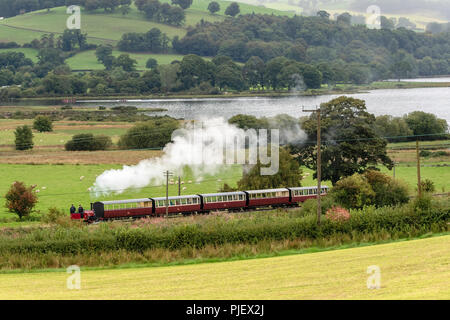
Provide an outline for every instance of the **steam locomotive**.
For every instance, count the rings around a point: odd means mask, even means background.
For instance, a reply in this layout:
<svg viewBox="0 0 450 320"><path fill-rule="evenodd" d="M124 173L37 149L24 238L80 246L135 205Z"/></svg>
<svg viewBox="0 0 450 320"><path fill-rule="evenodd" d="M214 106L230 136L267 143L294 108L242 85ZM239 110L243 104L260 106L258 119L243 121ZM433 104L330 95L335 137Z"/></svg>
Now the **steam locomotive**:
<svg viewBox="0 0 450 320"><path fill-rule="evenodd" d="M91 203L91 210L86 210L83 214L77 213L71 213L71 219L81 219L87 222L110 220L116 219L150 217L163 216L166 214L166 200L167 202L167 211L169 215L205 214L214 211L228 211L232 212L250 210L256 210L260 208L293 207L309 199L317 197L318 191L318 187L296 187L292 188L285 188L229 192L204 194L176 196L172 196L167 199L164 197L146 198L125 200L107 201L102 201ZM321 196L328 194L329 187L323 186L321 189Z"/></svg>

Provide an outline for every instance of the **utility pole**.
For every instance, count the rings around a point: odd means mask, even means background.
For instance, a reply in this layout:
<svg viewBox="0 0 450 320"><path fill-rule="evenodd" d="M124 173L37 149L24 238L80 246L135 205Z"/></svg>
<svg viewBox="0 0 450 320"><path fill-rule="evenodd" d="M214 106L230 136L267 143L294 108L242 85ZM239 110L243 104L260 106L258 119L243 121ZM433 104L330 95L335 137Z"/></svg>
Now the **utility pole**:
<svg viewBox="0 0 450 320"><path fill-rule="evenodd" d="M418 196L421 197L422 193L421 179L421 175L420 158L419 145L419 141L417 137L416 144L416 148L417 166L417 170L418 188Z"/></svg>
<svg viewBox="0 0 450 320"><path fill-rule="evenodd" d="M166 198L165 203L166 213L166 217L168 217L168 192L169 180L169 176L170 176L174 175L168 170L164 172L164 174L166 177Z"/></svg>
<svg viewBox="0 0 450 320"><path fill-rule="evenodd" d="M396 163L394 160L393 165L393 178L395 181L396 175Z"/></svg>
<svg viewBox="0 0 450 320"><path fill-rule="evenodd" d="M315 109L305 109L303 106L303 112L316 112L317 116L317 215L318 223L320 226L321 220L322 211L321 202L321 172L322 174L321 165L321 112L320 107Z"/></svg>
<svg viewBox="0 0 450 320"><path fill-rule="evenodd" d="M178 196L182 195L181 194L181 178L179 175L178 180Z"/></svg>

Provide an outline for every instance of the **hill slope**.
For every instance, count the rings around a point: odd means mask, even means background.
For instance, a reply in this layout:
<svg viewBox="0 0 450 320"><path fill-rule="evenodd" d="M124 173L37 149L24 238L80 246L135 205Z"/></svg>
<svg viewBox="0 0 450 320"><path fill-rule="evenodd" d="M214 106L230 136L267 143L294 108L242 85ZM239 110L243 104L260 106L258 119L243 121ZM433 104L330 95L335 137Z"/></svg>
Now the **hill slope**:
<svg viewBox="0 0 450 320"><path fill-rule="evenodd" d="M98 10L91 12L82 10L81 17L81 29L83 33L87 33L89 38L89 43L113 43L119 40L123 33L132 32L146 32L153 27L157 27L171 38L176 35L183 37L188 26L193 26L201 20L210 21L219 21L225 19L224 12L229 3L228 1L218 1L221 6L221 11L214 15L211 14L206 10L210 0L194 0L193 4L190 8L186 10L186 24L182 27L176 27L150 21L146 20L141 12L133 5L129 14L123 16L120 12L110 13L106 13L102 10ZM20 44L29 42L36 38L40 38L44 33L62 33L66 27L66 21L69 16L66 12L66 7L53 8L48 12L45 10L36 11L13 17L6 19L0 21L0 42L14 41ZM285 15L293 15L291 13L245 4L240 5L242 15L250 12ZM169 0L165 0L162 2L169 2Z"/></svg>
<svg viewBox="0 0 450 320"><path fill-rule="evenodd" d="M0 274L0 299L7 299L251 299L450 299L450 250L450 235L435 238L324 252L271 258L218 263L167 267L85 271L81 271L81 290L67 290L65 286L68 275L64 272L53 272L18 274ZM367 268L373 265L379 266L381 273L381 288L377 290L368 290L367 285Z"/></svg>

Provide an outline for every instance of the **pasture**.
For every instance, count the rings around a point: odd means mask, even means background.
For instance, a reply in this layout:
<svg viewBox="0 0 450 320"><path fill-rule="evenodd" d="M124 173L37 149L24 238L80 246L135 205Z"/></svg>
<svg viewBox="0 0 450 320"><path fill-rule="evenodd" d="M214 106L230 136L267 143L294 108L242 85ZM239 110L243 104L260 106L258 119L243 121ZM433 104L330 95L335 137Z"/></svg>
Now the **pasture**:
<svg viewBox="0 0 450 320"><path fill-rule="evenodd" d="M0 274L0 299L7 299L146 299L345 299L450 299L450 250L450 235L431 238L331 251L246 260L163 267L136 267L108 269L81 269L81 290L69 290L66 286L68 275L64 270L27 273L12 273ZM378 266L380 271L380 289L367 289L368 266Z"/></svg>

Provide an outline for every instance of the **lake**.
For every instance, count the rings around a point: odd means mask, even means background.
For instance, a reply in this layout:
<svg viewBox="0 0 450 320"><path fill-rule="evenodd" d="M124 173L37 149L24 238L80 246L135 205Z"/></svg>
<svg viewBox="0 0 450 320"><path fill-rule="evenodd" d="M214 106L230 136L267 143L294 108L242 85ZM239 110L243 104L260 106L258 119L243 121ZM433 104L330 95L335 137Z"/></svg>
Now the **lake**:
<svg viewBox="0 0 450 320"><path fill-rule="evenodd" d="M317 106L341 95L323 95L321 96L296 96L277 98L256 97L242 98L222 98L176 99L129 100L122 102L116 100L96 100L78 101L77 105L88 106L92 107L125 105L136 106L140 108L163 108L168 110L163 112L151 113L161 115L166 114L175 118L193 119L208 118L220 116L227 119L237 114L246 114L258 116L274 116L278 114L286 114L296 117L305 115L302 111L302 106L311 107ZM365 100L369 112L378 115L388 114L395 116L400 116L413 111L422 111L434 114L450 123L450 87L437 88L394 89L380 90L373 90L366 93L346 94L352 97Z"/></svg>

